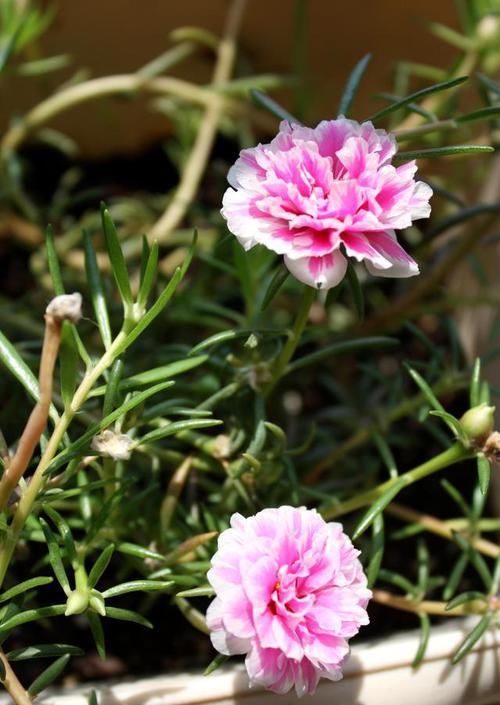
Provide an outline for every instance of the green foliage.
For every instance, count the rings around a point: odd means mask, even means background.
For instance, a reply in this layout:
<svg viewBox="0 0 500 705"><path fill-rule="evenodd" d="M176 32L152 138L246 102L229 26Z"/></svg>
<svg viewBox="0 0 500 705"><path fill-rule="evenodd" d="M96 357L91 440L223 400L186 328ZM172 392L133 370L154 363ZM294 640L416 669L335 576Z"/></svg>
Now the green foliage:
<svg viewBox="0 0 500 705"><path fill-rule="evenodd" d="M48 659L52 661L28 689L34 696L58 678L80 647L61 643L29 644L30 630L57 633L57 621L78 618L88 629L102 659L119 619L130 629L150 628L154 604L170 604L203 633L207 627L195 601L214 595L206 577L217 538L235 511L248 516L269 505L317 506L327 518L338 517L361 551L372 590L389 586L393 605L413 612L421 633L413 667L423 661L435 622L425 605L437 601L443 614L477 613L479 620L452 657L456 663L477 645L487 628L499 618L495 601L500 575L494 543L483 535L499 529L498 521L488 515L492 452L482 440L468 436L462 422L464 411L489 404L499 392L484 380L479 359L468 369L452 313L458 308L489 303L488 275L468 241L491 245L500 207L479 195L475 178L486 174L500 115L500 89L489 67L497 54L478 35L486 4L460 2L461 31L433 24L432 32L460 50L456 64L448 69L406 62L399 66L393 91L382 95L389 103L369 118L378 122L389 120L400 145L395 161L422 159L422 178L435 189L431 224L416 224L404 234L425 272L417 284L368 278L363 268L349 264L345 284L329 292L305 292L275 255L258 246L248 253L224 230L220 217L221 165L226 148L254 145L271 116L299 125L299 120L262 91L286 88L292 82L272 74L254 74L242 56L243 74L193 92L197 99L184 96L162 96L155 105L169 116L177 134L165 146L183 175L192 173L192 149L199 137L205 94L220 107L219 131L229 142L216 154L179 225L156 240L140 237L184 193L111 195L99 212L96 205L103 193L82 189L76 161L62 177L51 203L42 204L27 192L29 159L15 153L21 142L1 153L0 197L8 212L36 223L55 222L30 260L38 288L18 303L0 301L2 392L20 408L1 416L8 443L0 437L3 472L39 392L37 376L44 303L52 295L81 289L87 306L78 326L64 322L49 425L22 481L1 516L0 569L0 640L9 642L14 631L27 645L6 652L8 660ZM28 1L22 14L10 0L0 4L0 70L33 77L67 65L65 56L20 63L22 51L42 33L50 18ZM217 39L191 27L178 45L137 71L141 87L192 54L198 44L216 49ZM309 109L305 48L305 2L298 2L296 20L294 110L302 119ZM450 293L443 284L460 260L470 264L481 291L474 302L457 300L470 292ZM340 98L339 113L350 114L370 59L368 53L354 66ZM475 167L464 178L454 161L440 158L471 155ZM30 130L42 140L48 130L35 114ZM471 471L464 482L453 468L462 459ZM457 68L471 65L479 69L469 82ZM226 660L218 655L205 671L210 674ZM438 541L448 542L443 558L435 553ZM432 486L429 476L440 471L446 478ZM56 132L51 141L66 144Z"/></svg>

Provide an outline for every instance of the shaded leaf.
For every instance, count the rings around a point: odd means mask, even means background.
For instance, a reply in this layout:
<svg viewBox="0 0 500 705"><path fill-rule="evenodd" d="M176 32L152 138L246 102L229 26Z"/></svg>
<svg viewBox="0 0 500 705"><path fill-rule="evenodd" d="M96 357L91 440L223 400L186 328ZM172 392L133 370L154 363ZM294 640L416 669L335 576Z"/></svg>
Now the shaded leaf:
<svg viewBox="0 0 500 705"><path fill-rule="evenodd" d="M4 602L10 600L19 595L29 590L49 584L53 582L53 578L50 576L38 576L22 582L3 592L0 596L0 602Z"/></svg>
<svg viewBox="0 0 500 705"><path fill-rule="evenodd" d="M358 538L370 525L374 520L406 485L406 478L400 478L379 497L372 505L357 524L353 534L353 539Z"/></svg>
<svg viewBox="0 0 500 705"><path fill-rule="evenodd" d="M348 116L350 111L351 106L367 67L372 57L371 53L367 53L355 66L350 75L347 82L340 100L338 111L338 115Z"/></svg>
<svg viewBox="0 0 500 705"><path fill-rule="evenodd" d="M104 549L95 562L89 574L87 582L89 589L93 589L94 588L105 571L110 561L115 549L115 544L110 544Z"/></svg>
<svg viewBox="0 0 500 705"><path fill-rule="evenodd" d="M106 616L114 619L131 622L135 623L148 628L153 628L153 624L139 614L130 610L113 607L106 606Z"/></svg>
<svg viewBox="0 0 500 705"><path fill-rule="evenodd" d="M123 302L125 306L129 305L132 301L132 296L130 286L130 280L121 246L114 223L104 203L101 206L101 212L102 224L105 237L106 246L113 274Z"/></svg>
<svg viewBox="0 0 500 705"><path fill-rule="evenodd" d="M442 419L452 431L460 441L466 445L468 445L469 441L468 437L461 424L459 420L452 415L445 411L439 410L431 410L428 414L438 417Z"/></svg>
<svg viewBox="0 0 500 705"><path fill-rule="evenodd" d="M280 264L276 270L268 286L263 298L261 306L261 311L265 311L270 304L290 275L289 270Z"/></svg>
<svg viewBox="0 0 500 705"><path fill-rule="evenodd" d="M452 664L458 663L474 646L478 642L489 627L495 615L489 612L482 617L471 632L467 636L455 652L451 660Z"/></svg>
<svg viewBox="0 0 500 705"><path fill-rule="evenodd" d="M372 525L372 542L370 548L370 558L366 572L368 583L368 587L373 587L378 577L383 557L385 544L384 523L383 514L379 513L375 518Z"/></svg>
<svg viewBox="0 0 500 705"><path fill-rule="evenodd" d="M271 98L260 91L255 89L251 89L250 94L255 103L261 107L262 107L279 119L287 121L291 124L301 124L299 120L292 115Z"/></svg>
<svg viewBox="0 0 500 705"><path fill-rule="evenodd" d="M114 586L102 592L102 598L109 599L132 592L142 592L165 591L175 584L171 581L162 582L155 580L134 580Z"/></svg>
<svg viewBox="0 0 500 705"><path fill-rule="evenodd" d="M200 355L183 359L133 375L118 382L117 389L122 392L131 390L144 385L152 384L169 379L199 366L208 359L208 355ZM105 394L110 383L94 388L89 396L99 396Z"/></svg>
<svg viewBox="0 0 500 705"><path fill-rule="evenodd" d="M419 645L412 664L412 668L417 668L422 661L425 655L429 641L431 625L430 619L428 615L424 613L420 613L418 616L420 623L420 628Z"/></svg>
<svg viewBox="0 0 500 705"><path fill-rule="evenodd" d="M477 462L478 480L481 491L484 496L487 494L489 486L491 474L491 467L490 463L484 455L480 454L477 457Z"/></svg>
<svg viewBox="0 0 500 705"><path fill-rule="evenodd" d="M394 161L409 161L415 159L437 158L446 156L469 155L484 153L490 153L495 151L493 147L482 145L451 145L449 146L430 148L426 148L409 151L399 151L394 157Z"/></svg>
<svg viewBox="0 0 500 705"><path fill-rule="evenodd" d="M86 614L94 641L98 655L102 659L106 658L106 652L104 632L100 616L95 612L88 610Z"/></svg>
<svg viewBox="0 0 500 705"><path fill-rule="evenodd" d="M71 645L55 643L53 644L38 644L10 651L6 655L9 661L18 661L42 658L53 658L53 657L66 654L71 656L79 656L84 655L84 651L78 647Z"/></svg>
<svg viewBox="0 0 500 705"><path fill-rule="evenodd" d="M71 657L71 655L67 653L59 658L40 674L32 683L28 688L28 692L31 696L35 696L46 688L63 672Z"/></svg>
<svg viewBox="0 0 500 705"><path fill-rule="evenodd" d="M90 233L84 229L83 236L84 240L85 264L87 279L89 286L94 311L102 340L105 348L107 349L111 346L112 338L108 312L100 274L94 249Z"/></svg>
<svg viewBox="0 0 500 705"><path fill-rule="evenodd" d="M467 603L474 601L481 601L486 604L486 599L483 593L476 591L468 591L462 593L458 595L447 603L445 608L447 612L448 611Z"/></svg>
<svg viewBox="0 0 500 705"><path fill-rule="evenodd" d="M452 88L461 84L467 80L469 76L465 76L441 82L419 90L402 98L393 104L382 109L371 115L368 120L374 121L386 116L387 115L410 103L425 97L431 94Z"/></svg>

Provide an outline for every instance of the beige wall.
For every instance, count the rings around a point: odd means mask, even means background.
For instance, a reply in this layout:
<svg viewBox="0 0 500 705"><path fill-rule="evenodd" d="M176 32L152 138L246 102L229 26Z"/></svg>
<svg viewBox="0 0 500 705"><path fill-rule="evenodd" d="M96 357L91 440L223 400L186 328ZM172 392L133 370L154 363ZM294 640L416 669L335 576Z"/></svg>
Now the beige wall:
<svg viewBox="0 0 500 705"><path fill-rule="evenodd" d="M430 36L421 20L425 18L456 24L453 0L421 0L417 3L404 0L309 0L309 64L315 90L314 117L328 117L334 113L341 88L351 67L367 50L375 53L369 76L360 96L361 116L376 105L369 95L388 87L393 65L398 58L445 65L454 52ZM42 44L45 54L70 53L74 59L73 67L87 67L93 76L133 71L168 47L168 32L180 26L195 24L220 33L227 0L57 0L58 16ZM125 149L133 150L169 130L165 119L148 111L145 102L107 101L73 110L55 124L77 140L85 153L94 154ZM258 72L290 72L293 0L248 0L240 43ZM61 80L72 72L61 72L37 83L31 79L9 79L0 88L0 127L4 131L8 115L15 111L22 112L46 95ZM191 61L179 74L202 81L209 78L209 63L205 60Z"/></svg>

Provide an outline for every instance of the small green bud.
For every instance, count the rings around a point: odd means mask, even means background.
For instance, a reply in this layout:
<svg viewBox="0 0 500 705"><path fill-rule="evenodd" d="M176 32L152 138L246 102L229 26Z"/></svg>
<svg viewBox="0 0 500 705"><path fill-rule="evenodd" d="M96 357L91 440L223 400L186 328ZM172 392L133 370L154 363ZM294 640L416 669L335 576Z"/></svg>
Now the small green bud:
<svg viewBox="0 0 500 705"><path fill-rule="evenodd" d="M92 590L89 600L89 607L100 615L100 616L105 617L106 615L105 601L101 593L96 590Z"/></svg>
<svg viewBox="0 0 500 705"><path fill-rule="evenodd" d="M88 593L80 590L73 590L68 596L66 604L65 616L80 614L86 611L88 607L89 603L89 597Z"/></svg>
<svg viewBox="0 0 500 705"><path fill-rule="evenodd" d="M461 425L467 436L473 442L482 444L488 436L492 433L494 426L494 416L495 408L484 403L470 409L461 417L460 421Z"/></svg>
<svg viewBox="0 0 500 705"><path fill-rule="evenodd" d="M490 47L494 48L498 47L498 40L500 36L500 19L496 16L492 14L484 16L477 25L477 36L484 47Z"/></svg>

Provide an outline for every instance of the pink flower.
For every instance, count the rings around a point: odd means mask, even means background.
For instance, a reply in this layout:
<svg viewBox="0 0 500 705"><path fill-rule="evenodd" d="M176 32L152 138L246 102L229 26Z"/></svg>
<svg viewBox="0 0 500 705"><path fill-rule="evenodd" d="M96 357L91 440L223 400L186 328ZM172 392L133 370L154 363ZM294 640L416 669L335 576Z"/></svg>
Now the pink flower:
<svg viewBox="0 0 500 705"><path fill-rule="evenodd" d="M217 595L207 610L207 621L214 647L223 654L246 654L246 665L251 685L259 685L278 693L286 693L294 686L298 695L314 692L320 677L338 681L342 676L342 664L349 650L348 639L356 634L361 626L369 623L366 607L371 595L356 551L338 523L326 523L315 510L283 506L279 508L264 509L248 519L235 513L230 520L231 528L221 533L208 578Z"/></svg>
<svg viewBox="0 0 500 705"><path fill-rule="evenodd" d="M279 133L270 143L244 150L227 175L230 186L224 195L222 213L231 231L246 250L260 244L284 256L286 266L297 279L311 286L331 288L343 279L347 266L346 256L365 262L369 273L389 277L406 277L418 274L418 266L399 244L394 231L409 227L412 221L429 216L432 190L426 183L415 181L416 165L414 160L395 168L390 162L398 147L393 136L367 122L361 124L342 117L335 120L323 121L314 129L282 121Z"/></svg>

